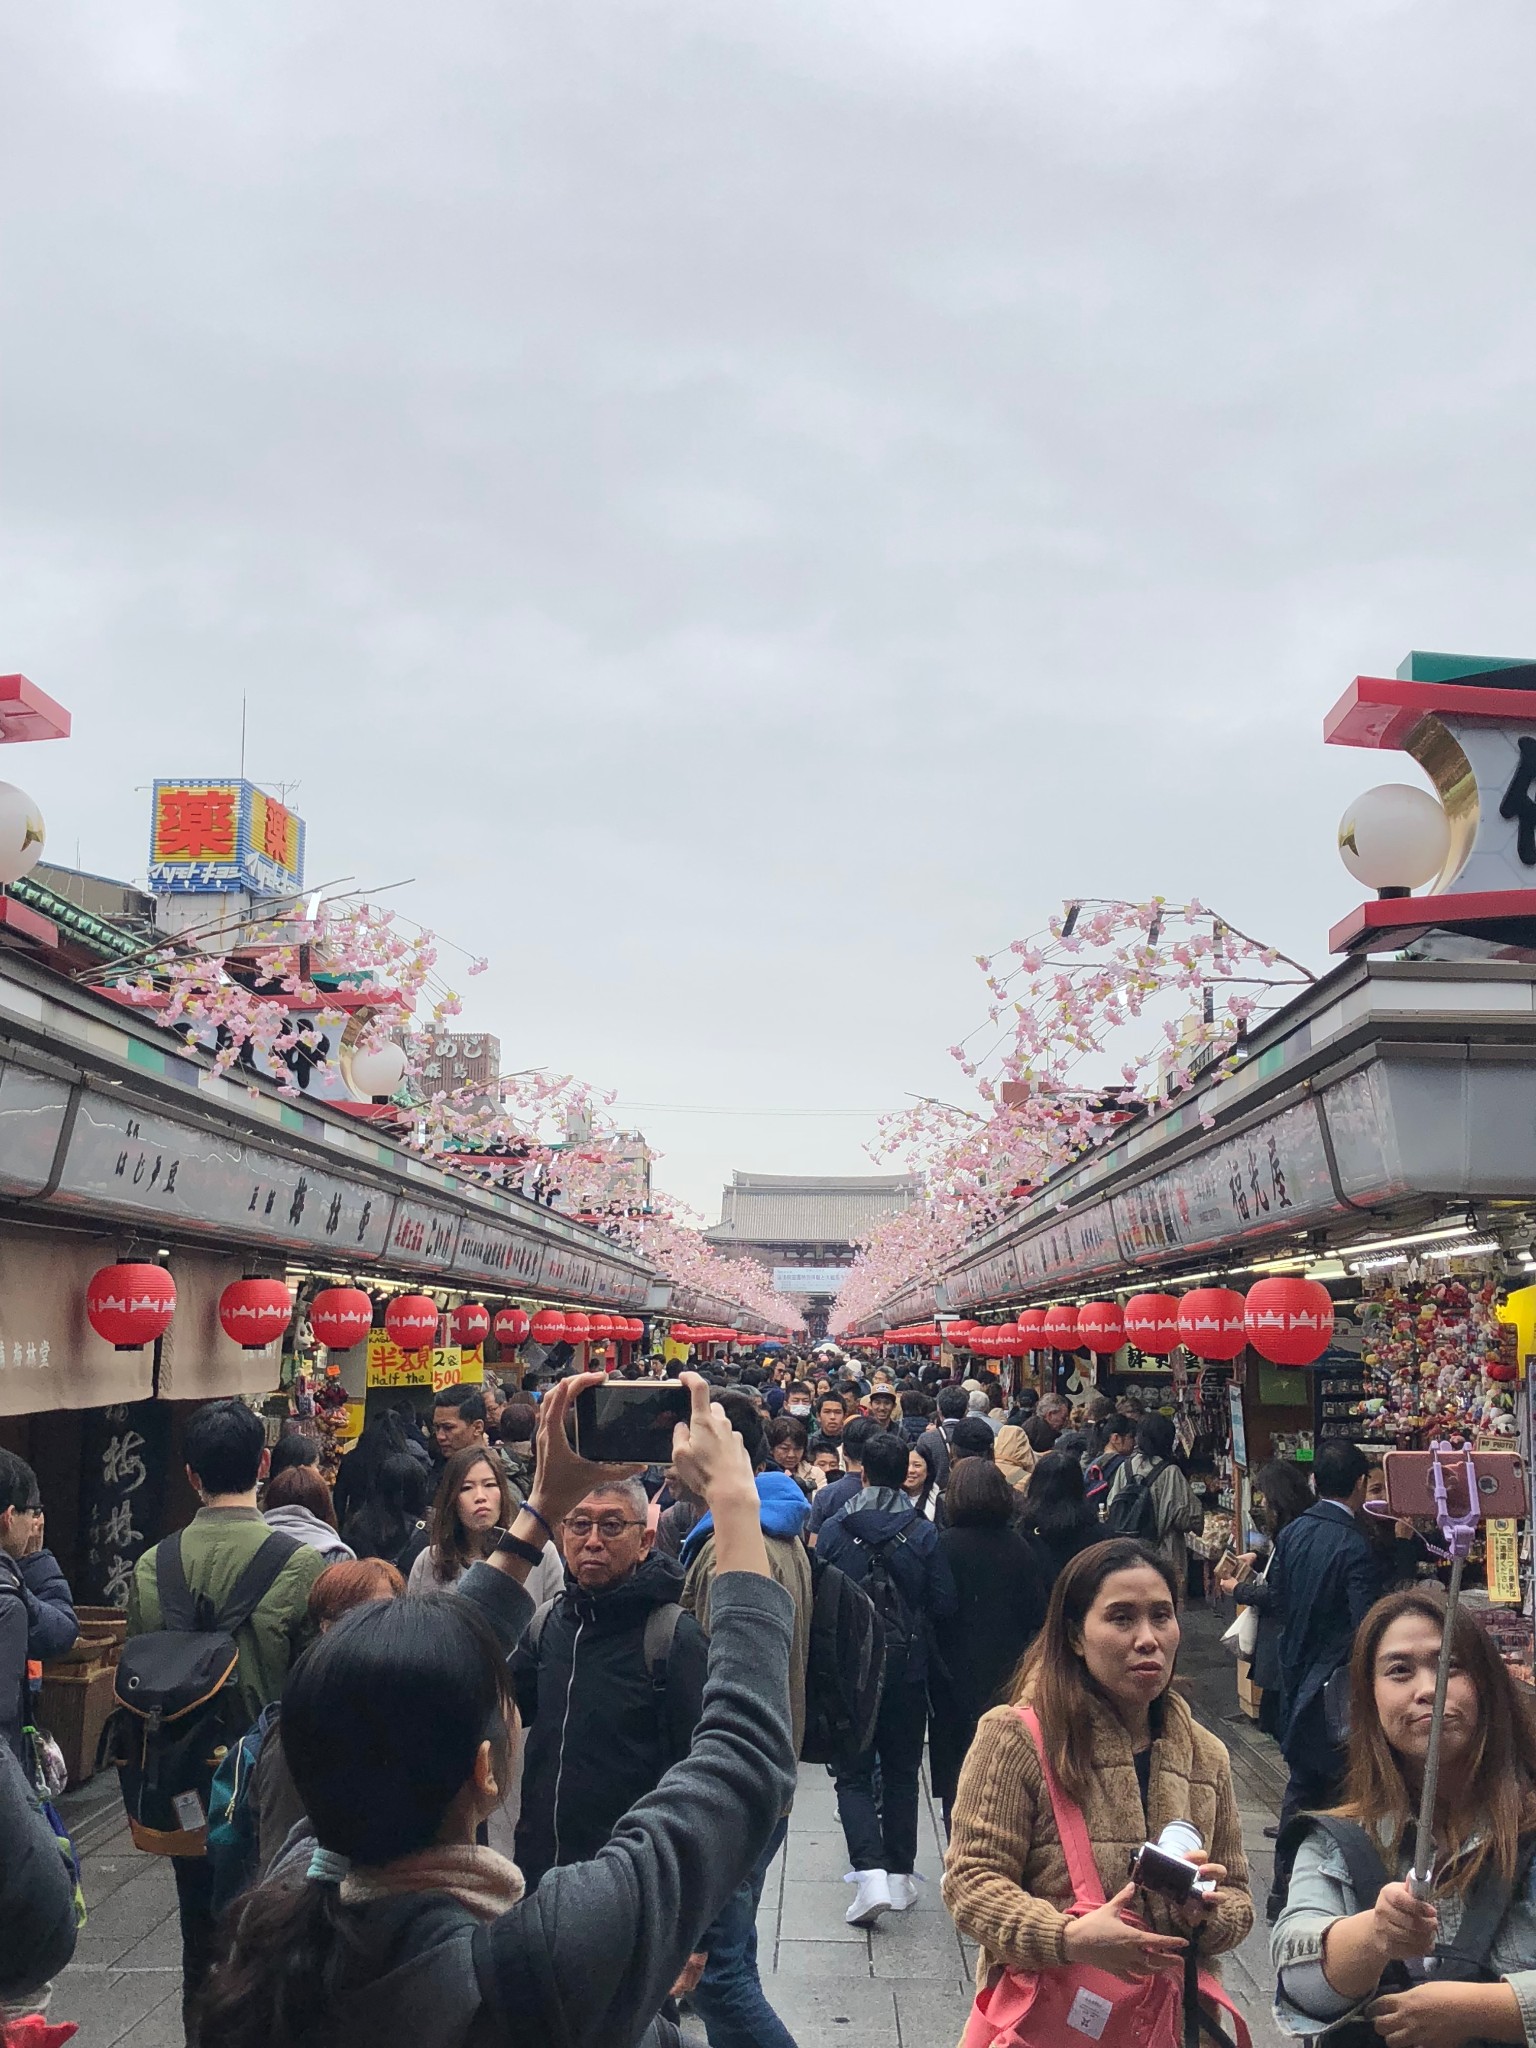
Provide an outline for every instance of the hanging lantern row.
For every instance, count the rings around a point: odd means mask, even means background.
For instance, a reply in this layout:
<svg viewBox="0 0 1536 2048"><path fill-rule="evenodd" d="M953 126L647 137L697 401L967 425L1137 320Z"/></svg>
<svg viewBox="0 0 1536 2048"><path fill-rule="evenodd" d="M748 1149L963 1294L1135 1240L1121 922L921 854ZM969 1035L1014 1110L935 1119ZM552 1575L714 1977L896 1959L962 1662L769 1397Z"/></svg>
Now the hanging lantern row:
<svg viewBox="0 0 1536 2048"><path fill-rule="evenodd" d="M1245 1295L1223 1287L1199 1288L1181 1297L1160 1293L1134 1294L1122 1309L1111 1300L1027 1310L1016 1321L993 1326L951 1326L950 1342L983 1356L1018 1356L1040 1348L1075 1349L1083 1346L1103 1356L1129 1342L1146 1354L1166 1357L1181 1345L1203 1361L1232 1361L1249 1344L1269 1363L1297 1368L1315 1363L1331 1342L1334 1328L1333 1301L1323 1283L1297 1276L1275 1276L1258 1281Z"/></svg>
<svg viewBox="0 0 1536 2048"><path fill-rule="evenodd" d="M86 1316L95 1333L121 1351L138 1350L156 1341L170 1327L178 1300L173 1274L157 1264L125 1262L98 1269L86 1292ZM455 1344L475 1348L494 1330L499 1343L517 1346L533 1335L542 1342L614 1339L633 1342L644 1336L640 1318L597 1315L591 1318L546 1310L533 1317L521 1309L504 1309L493 1319L482 1303L468 1302L453 1310L449 1320ZM259 1351L283 1336L293 1315L293 1292L277 1278L249 1277L228 1284L219 1297L218 1314L225 1335L246 1350ZM373 1302L363 1289L331 1286L314 1295L307 1314L315 1340L331 1349L348 1350L365 1340L373 1324ZM403 1351L420 1352L436 1342L441 1316L435 1301L424 1294L400 1294L386 1304L384 1326L389 1338Z"/></svg>

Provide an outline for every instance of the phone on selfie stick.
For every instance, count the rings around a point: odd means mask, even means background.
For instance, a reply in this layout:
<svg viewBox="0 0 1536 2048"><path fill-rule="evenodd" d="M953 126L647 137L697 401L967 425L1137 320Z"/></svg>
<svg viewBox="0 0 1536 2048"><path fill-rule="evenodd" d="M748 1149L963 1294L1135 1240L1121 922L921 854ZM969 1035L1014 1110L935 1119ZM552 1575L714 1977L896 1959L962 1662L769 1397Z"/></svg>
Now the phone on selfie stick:
<svg viewBox="0 0 1536 2048"><path fill-rule="evenodd" d="M1432 1892L1433 1823L1446 1695L1463 1572L1479 1523L1488 1518L1523 1517L1528 1511L1528 1491L1523 1463L1515 1452L1479 1452L1442 1441L1421 1452L1389 1451L1382 1459L1388 1511L1403 1519L1434 1518L1452 1560L1444 1625L1410 1885L1417 1897L1428 1898Z"/></svg>

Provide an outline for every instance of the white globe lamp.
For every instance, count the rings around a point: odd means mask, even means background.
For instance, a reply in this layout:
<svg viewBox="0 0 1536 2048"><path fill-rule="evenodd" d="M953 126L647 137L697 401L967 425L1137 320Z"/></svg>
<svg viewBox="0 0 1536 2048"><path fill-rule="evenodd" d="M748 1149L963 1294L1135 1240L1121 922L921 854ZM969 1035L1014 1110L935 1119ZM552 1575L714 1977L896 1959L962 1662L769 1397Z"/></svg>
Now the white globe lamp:
<svg viewBox="0 0 1536 2048"><path fill-rule="evenodd" d="M14 784L0 782L0 885L9 885L23 878L33 867L43 852L45 833L42 816L34 800Z"/></svg>
<svg viewBox="0 0 1536 2048"><path fill-rule="evenodd" d="M1381 892L1400 896L1430 881L1442 870L1450 849L1450 822L1440 802L1431 794L1413 785L1381 785L1358 796L1345 811L1338 828L1338 847L1345 867L1358 881Z"/></svg>
<svg viewBox="0 0 1536 2048"><path fill-rule="evenodd" d="M363 1099L373 1101L386 1101L393 1097L400 1085L406 1070L406 1056L403 1049L390 1040L373 1049L353 1052L350 1059L350 1079L355 1092Z"/></svg>

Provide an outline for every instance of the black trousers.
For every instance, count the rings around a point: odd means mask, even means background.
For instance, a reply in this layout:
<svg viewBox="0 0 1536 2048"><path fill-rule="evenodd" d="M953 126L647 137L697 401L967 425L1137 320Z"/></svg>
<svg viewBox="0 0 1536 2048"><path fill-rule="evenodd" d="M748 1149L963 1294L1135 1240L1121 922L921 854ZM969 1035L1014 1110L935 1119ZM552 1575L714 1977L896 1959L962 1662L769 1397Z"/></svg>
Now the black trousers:
<svg viewBox="0 0 1536 2048"><path fill-rule="evenodd" d="M857 1759L834 1770L838 1808L853 1869L881 1869L899 1874L913 1872L918 1841L918 1782L927 1721L926 1685L897 1682L884 1691L872 1747ZM875 1787L876 1769L880 1775L878 1800Z"/></svg>
<svg viewBox="0 0 1536 2048"><path fill-rule="evenodd" d="M1282 1838L1289 1823L1301 1812L1325 1809L1337 1803L1341 1793L1347 1765L1347 1753L1329 1744L1322 1696L1319 1692L1302 1712L1286 1736L1289 1776L1278 1819L1278 1833ZM1267 1916L1272 1925L1284 1903L1291 1874L1292 1855L1281 1855L1277 1847L1274 1876L1267 1907Z"/></svg>
<svg viewBox="0 0 1536 2048"><path fill-rule="evenodd" d="M209 1858L172 1858L177 1895L182 1941L183 1996L184 2025L189 2048L196 2038L192 2014L193 2003L204 1984L214 1960L216 1922L213 1907L213 1866Z"/></svg>

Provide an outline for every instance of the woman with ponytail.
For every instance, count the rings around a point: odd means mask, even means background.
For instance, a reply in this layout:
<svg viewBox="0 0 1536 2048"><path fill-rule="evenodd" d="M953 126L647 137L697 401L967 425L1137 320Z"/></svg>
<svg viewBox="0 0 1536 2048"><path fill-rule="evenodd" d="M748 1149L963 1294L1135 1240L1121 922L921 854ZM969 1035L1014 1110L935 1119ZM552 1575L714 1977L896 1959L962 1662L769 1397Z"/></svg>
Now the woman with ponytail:
<svg viewBox="0 0 1536 2048"><path fill-rule="evenodd" d="M591 1861L552 1869L530 1897L514 1864L477 1843L477 1830L501 1799L520 1739L504 1661L533 1610L522 1583L553 1526L598 1484L635 1468L594 1466L576 1457L564 1433L570 1400L601 1375L562 1381L541 1404L536 1488L496 1551L464 1572L453 1597L382 1602L345 1615L295 1668L283 1696L282 1747L315 1833L286 1850L271 1879L237 1903L229 1929L231 1951L211 1979L198 2031L201 2048L482 2048L491 2044L557 2042L571 2048L678 2038L658 2014L705 1929L767 1843L794 1785L788 1694L791 1601L770 1577L752 1472L742 1445L698 1376L688 1375L694 1409L673 1451L682 1475L714 1513L717 1553L708 1680L692 1747Z"/></svg>

